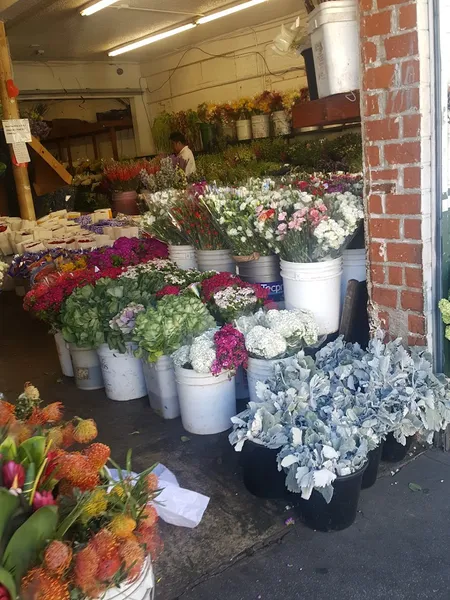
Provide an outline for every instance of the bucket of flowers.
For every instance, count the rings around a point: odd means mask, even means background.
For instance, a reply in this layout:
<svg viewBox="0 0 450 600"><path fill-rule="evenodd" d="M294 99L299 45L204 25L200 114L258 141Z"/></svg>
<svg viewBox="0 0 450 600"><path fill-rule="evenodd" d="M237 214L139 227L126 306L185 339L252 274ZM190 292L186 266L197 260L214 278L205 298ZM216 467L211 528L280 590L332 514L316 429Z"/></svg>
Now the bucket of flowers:
<svg viewBox="0 0 450 600"><path fill-rule="evenodd" d="M154 595L154 580L151 559L161 546L156 529L157 514L152 501L157 497L157 479L150 468L138 476L131 476L131 453L127 457L126 471L117 467L114 478L106 467L110 457L110 449L102 443L92 443L98 434L94 421L76 418L68 422L62 422L62 405L58 403L42 406L38 390L30 384L26 384L15 405L0 401L1 447L0 528L1 549L0 560L0 595L5 600L45 598L64 600L71 598L96 598L102 595L119 600L131 595L138 600ZM86 446L80 451L68 451L74 443Z"/></svg>

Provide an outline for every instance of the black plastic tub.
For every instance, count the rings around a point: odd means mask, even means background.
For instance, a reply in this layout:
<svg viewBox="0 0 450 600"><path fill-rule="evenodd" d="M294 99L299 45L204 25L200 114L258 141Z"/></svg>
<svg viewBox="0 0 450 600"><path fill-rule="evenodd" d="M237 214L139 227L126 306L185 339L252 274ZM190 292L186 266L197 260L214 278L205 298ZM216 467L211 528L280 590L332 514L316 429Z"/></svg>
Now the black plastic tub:
<svg viewBox="0 0 450 600"><path fill-rule="evenodd" d="M319 99L315 67L313 53L312 48L307 48L301 53L305 63L305 68L309 93L310 101Z"/></svg>
<svg viewBox="0 0 450 600"><path fill-rule="evenodd" d="M346 476L338 477L333 483L334 490L333 497L328 505L322 495L316 490L313 491L309 500L305 500L300 497L295 505L295 510L306 526L312 529L325 532L329 531L345 529L352 525L356 517L361 487L362 480L367 464L357 472Z"/></svg>
<svg viewBox="0 0 450 600"><path fill-rule="evenodd" d="M368 462L367 467L363 475L361 489L367 489L371 487L375 484L377 477L383 449L384 443L383 439L378 446L374 449L368 453Z"/></svg>
<svg viewBox="0 0 450 600"><path fill-rule="evenodd" d="M270 499L283 498L286 494L285 480L286 476L284 471L278 471L277 460L279 449L270 449L248 440L244 445L241 452L241 458L240 463L243 469L244 484L249 492L257 497Z"/></svg>
<svg viewBox="0 0 450 600"><path fill-rule="evenodd" d="M405 458L411 446L413 440L413 436L406 438L406 445L404 446L397 442L394 437L392 433L387 435L384 445L382 455L382 460L388 462L399 462Z"/></svg>

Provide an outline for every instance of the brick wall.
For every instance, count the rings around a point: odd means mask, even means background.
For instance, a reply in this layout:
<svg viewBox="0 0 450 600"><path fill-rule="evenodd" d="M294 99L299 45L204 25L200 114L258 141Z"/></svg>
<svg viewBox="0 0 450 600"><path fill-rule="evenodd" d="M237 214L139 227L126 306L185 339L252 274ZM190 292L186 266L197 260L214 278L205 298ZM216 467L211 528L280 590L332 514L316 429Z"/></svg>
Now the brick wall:
<svg viewBox="0 0 450 600"><path fill-rule="evenodd" d="M362 80L361 106L366 196L366 238L368 250L368 265L369 305L373 326L381 325L392 336L400 336L411 345L425 345L430 334L432 257L431 222L431 181L430 152L431 148L430 73L427 2L423 0L359 0L360 9Z"/></svg>

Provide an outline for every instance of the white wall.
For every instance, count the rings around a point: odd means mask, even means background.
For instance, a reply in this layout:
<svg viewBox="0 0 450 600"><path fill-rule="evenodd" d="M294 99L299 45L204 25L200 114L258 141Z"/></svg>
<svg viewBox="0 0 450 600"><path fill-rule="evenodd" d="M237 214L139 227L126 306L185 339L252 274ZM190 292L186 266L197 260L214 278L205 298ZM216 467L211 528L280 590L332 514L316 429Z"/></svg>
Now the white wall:
<svg viewBox="0 0 450 600"><path fill-rule="evenodd" d="M251 29L247 28L225 37L211 40L201 44L200 49L215 55L222 55L227 53L227 57L215 58L208 56L198 49L190 49L182 59L183 52L178 52L141 65L142 76L146 79L149 110L152 119L163 110L174 111L194 109L202 102L224 102L244 96L254 95L266 89L287 90L306 86L306 78L302 56L277 56L271 49L273 38L279 33L282 22L290 26L297 15L286 16L282 21L268 23ZM262 57L254 52L260 53L265 59L270 70L274 75L268 73ZM171 77L170 81L166 81L181 60L180 66Z"/></svg>

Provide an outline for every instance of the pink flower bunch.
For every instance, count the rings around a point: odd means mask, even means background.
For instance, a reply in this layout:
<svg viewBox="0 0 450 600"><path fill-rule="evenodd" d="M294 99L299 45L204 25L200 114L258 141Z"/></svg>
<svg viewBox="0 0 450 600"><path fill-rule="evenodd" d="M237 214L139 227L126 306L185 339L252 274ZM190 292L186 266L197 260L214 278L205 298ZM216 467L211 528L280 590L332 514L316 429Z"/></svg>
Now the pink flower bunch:
<svg viewBox="0 0 450 600"><path fill-rule="evenodd" d="M245 339L242 333L241 333L230 324L225 324L214 336L214 340L216 348L216 358L213 362L211 369L212 374L215 376L219 375L222 371L236 371L240 366L247 367L248 358L248 354L245 347Z"/></svg>
<svg viewBox="0 0 450 600"><path fill-rule="evenodd" d="M143 239L122 237L115 241L113 247L108 247L95 250L88 255L87 260L88 267L97 267L101 269L124 266L131 266L159 258L167 258L168 254L167 246L161 242L152 238L145 238Z"/></svg>

